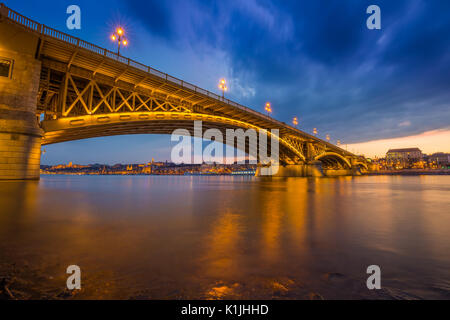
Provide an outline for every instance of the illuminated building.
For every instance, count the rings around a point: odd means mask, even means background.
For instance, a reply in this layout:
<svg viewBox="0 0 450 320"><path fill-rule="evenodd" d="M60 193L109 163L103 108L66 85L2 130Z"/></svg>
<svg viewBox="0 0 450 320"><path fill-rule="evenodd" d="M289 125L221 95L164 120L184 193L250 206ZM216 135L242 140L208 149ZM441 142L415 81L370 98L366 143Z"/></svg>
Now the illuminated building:
<svg viewBox="0 0 450 320"><path fill-rule="evenodd" d="M388 166L399 168L408 168L412 167L415 162L421 162L423 158L423 154L419 148L404 148L402 149L389 149L386 155L386 162Z"/></svg>
<svg viewBox="0 0 450 320"><path fill-rule="evenodd" d="M428 161L429 163L437 168L439 168L443 166L448 166L450 163L450 154L441 152L438 152L428 156Z"/></svg>

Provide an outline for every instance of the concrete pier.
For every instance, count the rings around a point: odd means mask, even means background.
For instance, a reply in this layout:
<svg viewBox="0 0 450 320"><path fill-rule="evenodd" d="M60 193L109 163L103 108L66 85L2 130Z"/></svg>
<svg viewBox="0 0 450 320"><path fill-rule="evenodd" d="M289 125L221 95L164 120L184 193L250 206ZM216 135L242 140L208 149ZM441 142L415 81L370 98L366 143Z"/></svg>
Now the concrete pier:
<svg viewBox="0 0 450 320"><path fill-rule="evenodd" d="M0 180L9 179L39 179L42 130L39 127L36 112L41 64L35 57L38 41L38 37L14 27L4 21L0 21Z"/></svg>
<svg viewBox="0 0 450 320"><path fill-rule="evenodd" d="M277 173L271 176L276 177L327 177L348 176L352 176L361 175L361 171L357 168L347 169L323 169L321 161L315 161L310 163L281 166L281 164ZM256 176L262 176L259 167L256 172Z"/></svg>
<svg viewBox="0 0 450 320"><path fill-rule="evenodd" d="M277 173L272 176L277 177L320 177L325 176L322 169L322 165L320 161L316 161L303 164L297 164L282 166L281 164ZM256 171L256 176L262 176L258 167L257 173Z"/></svg>
<svg viewBox="0 0 450 320"><path fill-rule="evenodd" d="M324 172L324 176L330 177L345 176L352 176L357 174L354 174L354 170L350 169L325 169Z"/></svg>

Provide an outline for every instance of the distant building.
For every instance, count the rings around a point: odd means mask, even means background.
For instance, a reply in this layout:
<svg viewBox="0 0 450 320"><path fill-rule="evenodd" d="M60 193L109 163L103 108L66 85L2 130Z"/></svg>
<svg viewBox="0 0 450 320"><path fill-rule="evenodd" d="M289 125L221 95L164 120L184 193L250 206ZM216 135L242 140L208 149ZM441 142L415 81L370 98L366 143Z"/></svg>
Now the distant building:
<svg viewBox="0 0 450 320"><path fill-rule="evenodd" d="M448 153L438 152L428 156L428 162L431 163L438 165L446 165L450 164L450 154Z"/></svg>
<svg viewBox="0 0 450 320"><path fill-rule="evenodd" d="M415 164L413 163L421 162L423 158L423 154L419 148L404 148L402 149L390 149L386 154L386 164L389 166L405 168L410 168Z"/></svg>

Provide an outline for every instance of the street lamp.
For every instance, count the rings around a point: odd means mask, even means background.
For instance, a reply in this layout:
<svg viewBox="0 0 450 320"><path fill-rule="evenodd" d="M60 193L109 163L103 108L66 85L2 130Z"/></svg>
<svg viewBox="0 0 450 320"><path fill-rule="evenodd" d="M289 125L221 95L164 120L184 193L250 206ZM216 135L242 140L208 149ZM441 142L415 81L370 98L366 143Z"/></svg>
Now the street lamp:
<svg viewBox="0 0 450 320"><path fill-rule="evenodd" d="M124 29L120 27L118 28L117 28L115 33L111 35L111 40L115 42L117 41L118 43L118 55L120 55L120 51L121 45L126 46L128 45L128 41L124 36Z"/></svg>
<svg viewBox="0 0 450 320"><path fill-rule="evenodd" d="M293 119L293 123L296 128L298 124L298 120L297 117L294 117Z"/></svg>
<svg viewBox="0 0 450 320"><path fill-rule="evenodd" d="M218 86L220 90L221 88L222 92L222 97L224 100L224 95L225 91L229 90L228 89L226 85L226 81L225 79L221 79Z"/></svg>
<svg viewBox="0 0 450 320"><path fill-rule="evenodd" d="M271 105L268 101L265 106L265 110L268 114L268 117L272 111Z"/></svg>
<svg viewBox="0 0 450 320"><path fill-rule="evenodd" d="M318 132L317 128L314 128L313 130L313 134L316 135L318 134Z"/></svg>
<svg viewBox="0 0 450 320"><path fill-rule="evenodd" d="M330 141L330 137L328 133L326 136L326 140L329 142Z"/></svg>
<svg viewBox="0 0 450 320"><path fill-rule="evenodd" d="M337 140L337 146L340 146L341 145L341 141L339 140Z"/></svg>

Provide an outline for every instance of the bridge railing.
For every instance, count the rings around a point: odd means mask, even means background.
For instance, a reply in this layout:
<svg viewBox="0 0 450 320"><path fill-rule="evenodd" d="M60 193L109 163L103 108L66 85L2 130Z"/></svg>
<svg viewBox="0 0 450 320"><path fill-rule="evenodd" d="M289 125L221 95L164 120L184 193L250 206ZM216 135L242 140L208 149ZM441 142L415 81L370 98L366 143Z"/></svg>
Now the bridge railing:
<svg viewBox="0 0 450 320"><path fill-rule="evenodd" d="M0 5L0 14L21 25L41 35L59 40L69 44L107 57L161 78L168 82L204 95L249 113L277 124L282 127L287 127L291 130L307 136L311 139L319 141L328 145L332 145L285 123L277 120L259 112L228 99L223 98L216 94L185 81L169 75L156 69L120 55L107 49L98 46L39 23L32 20L7 7L2 2ZM344 153L349 153L344 150L333 145L333 147L341 149Z"/></svg>
<svg viewBox="0 0 450 320"><path fill-rule="evenodd" d="M1 14L14 21L34 31L40 32L40 30L41 24L38 23L24 16L19 13L12 10L7 7L2 3L0 5L0 10Z"/></svg>
<svg viewBox="0 0 450 320"><path fill-rule="evenodd" d="M77 38L75 38L50 27L44 26L46 25L41 25L41 26L40 30L43 35L58 39L76 46L79 46L81 41Z"/></svg>

